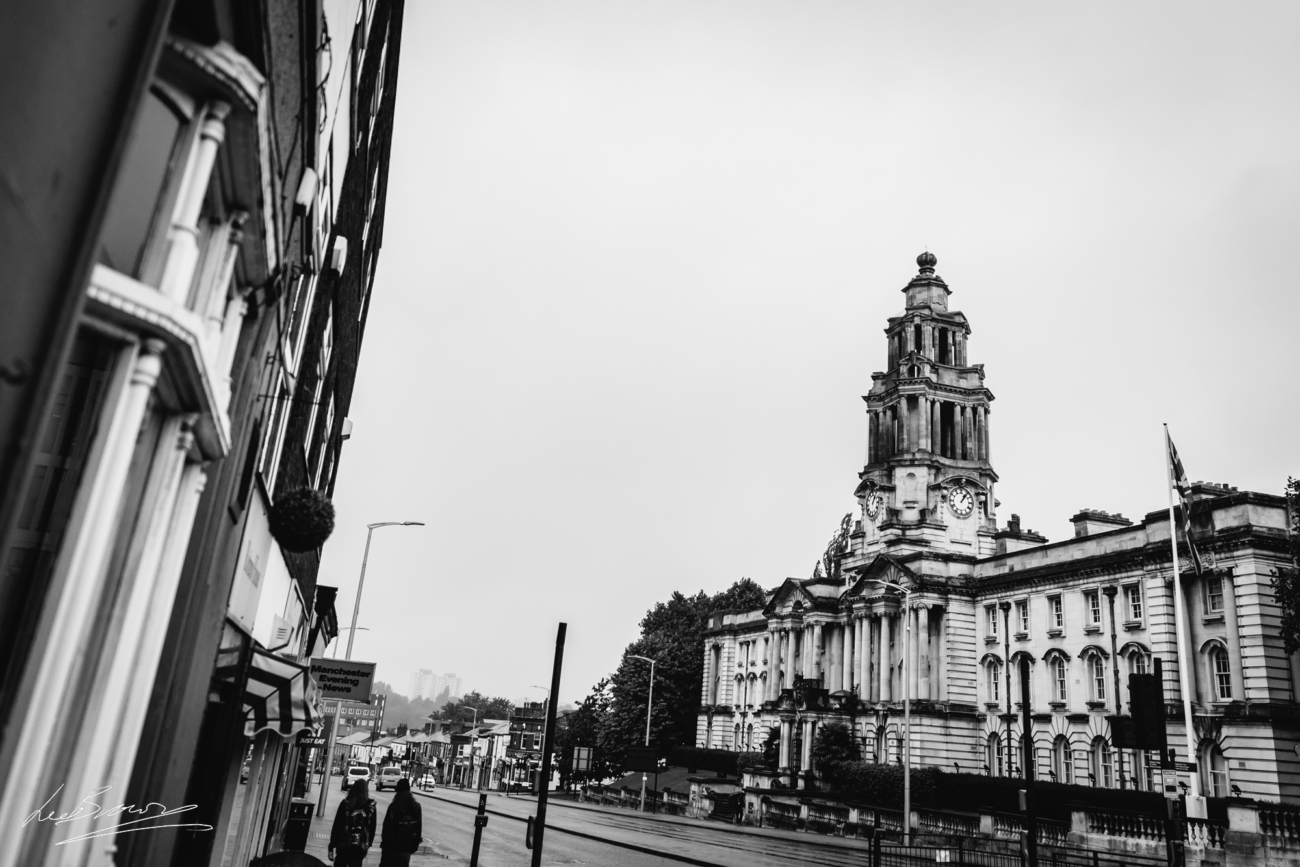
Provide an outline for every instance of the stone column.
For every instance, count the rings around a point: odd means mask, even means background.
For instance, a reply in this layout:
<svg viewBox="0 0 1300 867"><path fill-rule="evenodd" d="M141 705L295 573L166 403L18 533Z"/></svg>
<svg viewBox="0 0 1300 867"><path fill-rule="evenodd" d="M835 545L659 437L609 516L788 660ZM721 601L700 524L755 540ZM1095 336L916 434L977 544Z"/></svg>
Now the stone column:
<svg viewBox="0 0 1300 867"><path fill-rule="evenodd" d="M935 399L930 403L931 413L931 425L930 429L931 441L931 451L938 455L942 450L941 410L942 401Z"/></svg>
<svg viewBox="0 0 1300 867"><path fill-rule="evenodd" d="M812 631L812 650L808 655L805 676L814 678L823 677L823 662L822 658L823 644L823 624L819 622L814 624Z"/></svg>
<svg viewBox="0 0 1300 867"><path fill-rule="evenodd" d="M899 425L899 452L906 452L911 449L910 432L908 428L909 418L907 406L907 398L903 396L896 405L898 411Z"/></svg>
<svg viewBox="0 0 1300 867"><path fill-rule="evenodd" d="M930 442L929 431L929 408L930 400L923 395L918 397L918 425L919 429L917 450L928 450Z"/></svg>
<svg viewBox="0 0 1300 867"><path fill-rule="evenodd" d="M802 631L791 628L786 630L786 659L785 672L782 681L782 688L788 689L793 687L795 674L796 654L796 635Z"/></svg>
<svg viewBox="0 0 1300 867"><path fill-rule="evenodd" d="M703 671L703 678L701 699L701 703L705 705L711 705L715 703L713 694L714 676L713 668L714 646L711 644L706 644Z"/></svg>
<svg viewBox="0 0 1300 867"><path fill-rule="evenodd" d="M174 219L168 230L168 248L159 287L160 291L182 306L186 306L199 254L199 234L198 221L219 148L225 135L224 121L231 108L229 104L215 101L204 108L200 125L199 140L185 176L174 211Z"/></svg>
<svg viewBox="0 0 1300 867"><path fill-rule="evenodd" d="M854 655L857 645L855 632L860 628L860 621L851 617L842 627L842 631L844 644L841 689L852 692L854 688Z"/></svg>
<svg viewBox="0 0 1300 867"><path fill-rule="evenodd" d="M776 673L778 669L777 657L777 633L774 627L769 626L764 647L764 661L766 665L766 678L763 691L763 701L772 701L774 696L774 684L776 680Z"/></svg>
<svg viewBox="0 0 1300 867"><path fill-rule="evenodd" d="M872 451L874 443L874 435L872 421L872 412L867 410L868 420L864 464L870 464L874 462Z"/></svg>
<svg viewBox="0 0 1300 867"><path fill-rule="evenodd" d="M879 689L878 701L887 702L892 700L891 685L893 662L890 646L893 629L892 614L882 610L879 620L879 650L877 663L880 670Z"/></svg>
<svg viewBox="0 0 1300 867"><path fill-rule="evenodd" d="M791 751L793 718L782 715L780 719L779 757L778 766L781 770L791 767Z"/></svg>
<svg viewBox="0 0 1300 867"><path fill-rule="evenodd" d="M803 733L800 754L800 767L802 772L807 773L811 773L811 750L814 733L814 720L811 718L802 719Z"/></svg>
<svg viewBox="0 0 1300 867"><path fill-rule="evenodd" d="M917 628L918 608L909 607L907 611L908 625L912 631L910 637L906 636L904 640L907 645L908 659L908 688L912 697L918 697L920 674L919 632Z"/></svg>
<svg viewBox="0 0 1300 867"><path fill-rule="evenodd" d="M917 646L919 651L918 658L918 679L919 689L917 697L922 700L932 700L931 689L930 664L930 648L929 611L928 604L922 604L917 610Z"/></svg>
<svg viewBox="0 0 1300 867"><path fill-rule="evenodd" d="M1244 687L1243 666L1237 609L1235 599L1234 570L1230 569L1223 576L1223 597L1228 646L1231 669L1231 678L1232 700L1243 701L1247 698Z"/></svg>
<svg viewBox="0 0 1300 867"><path fill-rule="evenodd" d="M935 619L933 632L932 655L932 665L934 676L937 681L938 688L934 690L934 699L939 700L945 700L949 699L947 669L947 644L944 634L946 627L946 609L942 606L937 606L934 612Z"/></svg>
<svg viewBox="0 0 1300 867"><path fill-rule="evenodd" d="M865 613L862 619L863 635L860 686L862 699L869 702L874 700L878 685L873 682L872 651L878 644L879 628L873 628L873 617Z"/></svg>
<svg viewBox="0 0 1300 867"><path fill-rule="evenodd" d="M984 407L984 430L983 453L983 460L987 461L991 460L991 447L989 423L989 417L990 407Z"/></svg>

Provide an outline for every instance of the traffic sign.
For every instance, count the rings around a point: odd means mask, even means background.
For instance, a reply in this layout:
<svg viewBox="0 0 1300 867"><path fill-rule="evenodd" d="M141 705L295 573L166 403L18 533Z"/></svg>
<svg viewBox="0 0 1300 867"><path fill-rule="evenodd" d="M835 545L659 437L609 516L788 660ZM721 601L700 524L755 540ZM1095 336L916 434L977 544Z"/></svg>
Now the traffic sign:
<svg viewBox="0 0 1300 867"><path fill-rule="evenodd" d="M1170 770L1185 773L1197 773L1197 762L1172 761L1165 760L1161 765L1162 770Z"/></svg>

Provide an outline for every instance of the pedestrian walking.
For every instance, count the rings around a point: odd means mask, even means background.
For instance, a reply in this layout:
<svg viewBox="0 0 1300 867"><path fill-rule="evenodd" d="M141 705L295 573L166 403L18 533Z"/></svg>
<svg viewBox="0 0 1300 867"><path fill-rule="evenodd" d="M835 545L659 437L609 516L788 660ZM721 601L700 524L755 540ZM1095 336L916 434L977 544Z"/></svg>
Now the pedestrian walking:
<svg viewBox="0 0 1300 867"><path fill-rule="evenodd" d="M377 821L377 812L375 801L369 798L367 780L360 779L353 783L348 795L340 804L333 823L328 848L328 856L335 867L361 867L375 836Z"/></svg>
<svg viewBox="0 0 1300 867"><path fill-rule="evenodd" d="M379 867L409 867L411 855L418 851L422 841L422 809L411 793L408 780L404 777L397 783L394 797L385 814L382 831L381 846L382 855Z"/></svg>

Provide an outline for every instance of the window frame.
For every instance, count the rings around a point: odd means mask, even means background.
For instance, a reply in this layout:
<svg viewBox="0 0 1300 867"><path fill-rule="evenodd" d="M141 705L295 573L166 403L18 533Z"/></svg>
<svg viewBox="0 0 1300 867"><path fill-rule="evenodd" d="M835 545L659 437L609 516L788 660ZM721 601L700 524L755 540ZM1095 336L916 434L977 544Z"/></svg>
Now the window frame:
<svg viewBox="0 0 1300 867"><path fill-rule="evenodd" d="M1220 615L1225 613L1224 577L1220 574L1210 572L1204 583L1204 596L1205 614L1210 615ZM1217 592L1214 590L1217 583ZM1214 603L1217 597L1217 605Z"/></svg>
<svg viewBox="0 0 1300 867"><path fill-rule="evenodd" d="M1053 701L1068 705L1069 683L1069 667L1068 662L1064 656L1057 654L1052 656L1049 664L1051 673Z"/></svg>
<svg viewBox="0 0 1300 867"><path fill-rule="evenodd" d="M1027 635L1030 631L1031 624L1029 610L1029 599L1022 599L1015 602L1017 615L1020 627L1019 632Z"/></svg>
<svg viewBox="0 0 1300 867"><path fill-rule="evenodd" d="M1060 633L1064 633L1064 612L1062 595L1059 593L1048 597L1050 632L1054 631Z"/></svg>
<svg viewBox="0 0 1300 867"><path fill-rule="evenodd" d="M999 636L999 627L997 617L998 609L996 603L985 605L986 623L986 638L997 639Z"/></svg>
<svg viewBox="0 0 1300 867"><path fill-rule="evenodd" d="M1139 623L1143 622L1145 607L1142 592L1142 585L1135 583L1124 586L1126 608L1129 622Z"/></svg>
<svg viewBox="0 0 1300 867"><path fill-rule="evenodd" d="M1102 611L1100 603L1101 596L1099 590L1088 590L1084 592L1085 606L1088 612L1088 625L1099 629L1102 625L1103 621Z"/></svg>
<svg viewBox="0 0 1300 867"><path fill-rule="evenodd" d="M1232 662L1231 655L1223 644L1216 641L1211 644L1207 651L1210 672L1210 680L1213 690L1214 701L1219 702L1233 701L1232 674Z"/></svg>

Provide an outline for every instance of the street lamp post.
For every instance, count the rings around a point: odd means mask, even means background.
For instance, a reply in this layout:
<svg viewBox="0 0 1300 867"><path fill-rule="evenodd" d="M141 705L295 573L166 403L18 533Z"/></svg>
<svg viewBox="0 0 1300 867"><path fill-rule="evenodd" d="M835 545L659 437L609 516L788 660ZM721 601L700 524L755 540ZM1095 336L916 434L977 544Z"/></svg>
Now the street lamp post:
<svg viewBox="0 0 1300 867"><path fill-rule="evenodd" d="M903 648L902 686L904 697L904 741L903 745L904 761L904 802L903 807L904 843L910 843L911 830L910 752L911 733L910 728L910 684L908 658L909 654L909 641L911 633L910 598L912 592L909 588L891 582L880 580L881 585L899 592L903 595L904 630Z"/></svg>
<svg viewBox="0 0 1300 867"><path fill-rule="evenodd" d="M386 526L423 526L423 522L411 522L381 522L367 525L368 530L361 571L351 624L348 628L349 635L345 659L351 660L353 643L358 628L357 623L371 538L374 529ZM339 699L336 703L335 722L331 726L326 756L327 766L332 765L339 717L341 713L343 700ZM327 805L328 786L322 785L316 815L323 816Z"/></svg>
<svg viewBox="0 0 1300 867"><path fill-rule="evenodd" d="M652 708L654 669L657 661L646 656L628 655L631 658L649 662L651 666L648 695L645 741L645 746L649 748L650 742L651 712ZM642 771L642 786L640 806L640 811L644 813L647 779L647 772Z"/></svg>
<svg viewBox="0 0 1300 867"><path fill-rule="evenodd" d="M352 631L349 636L346 659L351 660L352 645L355 634L366 569L371 538L374 529L387 526L424 526L423 522L411 522L381 522L367 525L368 529L366 545L363 555L363 562L354 607L354 611L351 625Z"/></svg>

